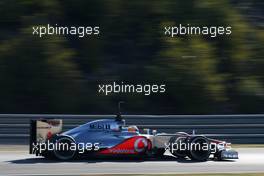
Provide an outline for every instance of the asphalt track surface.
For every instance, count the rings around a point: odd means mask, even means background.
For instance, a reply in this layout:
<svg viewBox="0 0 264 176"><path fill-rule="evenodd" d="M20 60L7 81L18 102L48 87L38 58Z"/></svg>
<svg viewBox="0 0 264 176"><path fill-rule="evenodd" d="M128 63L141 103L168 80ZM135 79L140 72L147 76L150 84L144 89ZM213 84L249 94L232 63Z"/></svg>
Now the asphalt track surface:
<svg viewBox="0 0 264 176"><path fill-rule="evenodd" d="M0 151L0 175L50 175L48 174L57 175L78 175L101 174L157 174L174 173L179 174L188 173L192 174L193 173L264 173L264 148L242 148L238 149L240 159L233 161L214 161L210 160L206 162L194 162L187 160L164 159L150 160L125 160L121 159L103 160L79 160L68 162L63 162L48 160L41 157L36 157L36 156L27 154L25 148L19 148L16 150L13 149L9 151L5 149Z"/></svg>

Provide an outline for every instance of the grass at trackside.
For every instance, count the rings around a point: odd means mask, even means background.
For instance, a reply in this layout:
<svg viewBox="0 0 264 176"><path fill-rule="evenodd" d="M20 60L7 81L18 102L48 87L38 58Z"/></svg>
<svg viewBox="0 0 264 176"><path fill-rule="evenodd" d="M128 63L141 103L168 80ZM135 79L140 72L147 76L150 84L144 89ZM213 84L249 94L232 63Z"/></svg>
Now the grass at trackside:
<svg viewBox="0 0 264 176"><path fill-rule="evenodd" d="M244 174L240 173L242 174L178 174L180 175L175 174L175 176L263 176L264 174L264 173L250 173ZM172 175L167 175L170 176L174 176Z"/></svg>
<svg viewBox="0 0 264 176"><path fill-rule="evenodd" d="M218 174L134 174L136 175L130 174L126 175L120 174L116 174L116 176L264 176L264 173L234 173L230 174L226 173L220 173ZM112 174L107 174L105 175L97 175L100 176L109 176Z"/></svg>
<svg viewBox="0 0 264 176"><path fill-rule="evenodd" d="M117 176L264 176L264 173L237 173L232 174L224 173L220 173L218 174L143 174L129 175L131 174L125 175L121 174L117 174Z"/></svg>
<svg viewBox="0 0 264 176"><path fill-rule="evenodd" d="M186 174L174 175L176 176L263 176L264 174L264 173L251 173L243 174L245 173L232 174L228 174L225 173L221 174ZM172 176L173 176L173 175L169 175Z"/></svg>

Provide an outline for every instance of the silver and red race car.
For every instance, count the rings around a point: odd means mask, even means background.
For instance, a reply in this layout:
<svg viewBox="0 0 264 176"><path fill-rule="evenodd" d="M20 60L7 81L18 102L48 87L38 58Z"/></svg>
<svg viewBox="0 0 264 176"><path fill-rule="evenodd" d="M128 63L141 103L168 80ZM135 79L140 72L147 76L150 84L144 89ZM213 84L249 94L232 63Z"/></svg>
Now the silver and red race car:
<svg viewBox="0 0 264 176"><path fill-rule="evenodd" d="M135 126L126 126L125 121L120 114L114 119L105 119L92 121L62 133L62 120L57 119L41 120L31 120L30 149L30 154L34 154L48 158L53 158L61 160L70 160L79 157L84 157L88 159L96 157L115 157L117 156L146 158L169 157L189 159L199 161L205 161L212 157L213 158L218 160L233 159L238 159L238 153L231 148L227 142L218 140L211 139L203 135L188 134L183 132L176 132L175 134L161 133L157 133L156 130L150 131L149 129L144 133L140 133L138 128Z"/></svg>

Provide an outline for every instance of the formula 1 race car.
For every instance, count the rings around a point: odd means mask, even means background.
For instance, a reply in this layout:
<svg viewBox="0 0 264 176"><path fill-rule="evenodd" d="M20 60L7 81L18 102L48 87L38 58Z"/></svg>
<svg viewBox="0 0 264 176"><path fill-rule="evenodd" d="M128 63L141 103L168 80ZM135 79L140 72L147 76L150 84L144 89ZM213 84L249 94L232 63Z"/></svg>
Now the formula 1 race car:
<svg viewBox="0 0 264 176"><path fill-rule="evenodd" d="M238 159L238 153L230 148L227 142L208 138L202 135L189 134L182 132L176 132L175 134L157 133L154 129L151 133L149 129L145 134L140 133L138 128L135 126L126 126L125 121L120 114L114 119L95 120L62 133L62 120L55 119L43 120L31 120L30 149L30 154L34 154L48 158L53 158L61 160L70 160L80 156L88 158L97 157L129 156L142 158L149 157L157 158L158 157L169 156L177 158L184 158L199 161L207 161L211 155L216 160L234 159Z"/></svg>

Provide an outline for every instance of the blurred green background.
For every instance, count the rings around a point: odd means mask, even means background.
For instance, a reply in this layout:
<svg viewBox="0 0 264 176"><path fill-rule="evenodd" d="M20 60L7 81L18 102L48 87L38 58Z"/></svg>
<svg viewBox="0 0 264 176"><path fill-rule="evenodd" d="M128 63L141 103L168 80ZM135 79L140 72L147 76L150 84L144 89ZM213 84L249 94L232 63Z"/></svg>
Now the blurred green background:
<svg viewBox="0 0 264 176"><path fill-rule="evenodd" d="M264 1L260 0L183 0L135 0L131 1L119 0L48 0L44 1L34 0L0 0L0 113L47 113L112 114L116 112L117 101L122 100L126 102L124 109L126 114L202 114L264 113L264 21ZM163 28L165 24L181 24L201 26L232 26L232 35L213 38L207 36L177 37L172 39L165 36ZM133 84L141 83L166 84L166 93L147 96L140 94L113 94L106 96L98 93L98 84L112 83L114 81L122 81ZM71 36L45 36L41 38L32 35L32 26L54 24L69 26L100 26L100 36L94 36L82 38ZM184 55L195 55L197 58L183 58Z"/></svg>

